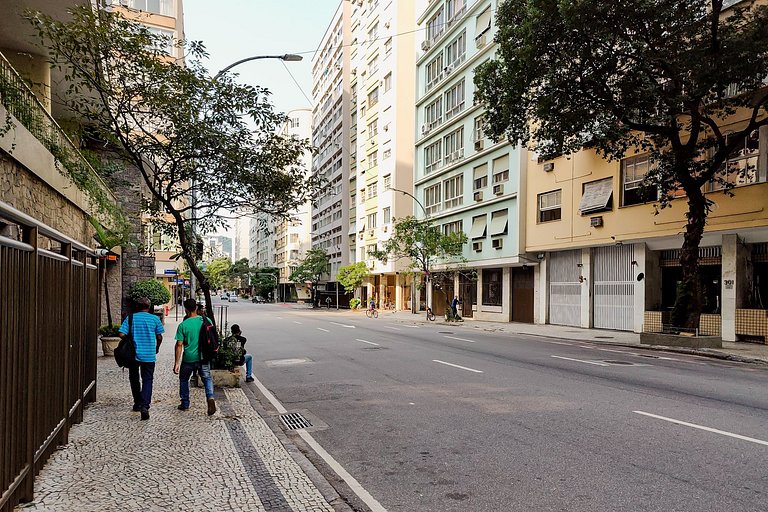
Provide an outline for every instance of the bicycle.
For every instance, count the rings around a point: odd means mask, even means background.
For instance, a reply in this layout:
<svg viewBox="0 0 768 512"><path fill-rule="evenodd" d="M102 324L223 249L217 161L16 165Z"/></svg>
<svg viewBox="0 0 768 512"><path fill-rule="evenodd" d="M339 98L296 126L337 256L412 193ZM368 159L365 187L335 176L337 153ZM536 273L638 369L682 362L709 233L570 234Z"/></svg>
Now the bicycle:
<svg viewBox="0 0 768 512"><path fill-rule="evenodd" d="M377 309L370 309L370 308L366 310L366 316L369 318L378 318L379 314Z"/></svg>
<svg viewBox="0 0 768 512"><path fill-rule="evenodd" d="M427 308L427 313L426 313L428 322L429 321L435 321L435 316L430 307Z"/></svg>

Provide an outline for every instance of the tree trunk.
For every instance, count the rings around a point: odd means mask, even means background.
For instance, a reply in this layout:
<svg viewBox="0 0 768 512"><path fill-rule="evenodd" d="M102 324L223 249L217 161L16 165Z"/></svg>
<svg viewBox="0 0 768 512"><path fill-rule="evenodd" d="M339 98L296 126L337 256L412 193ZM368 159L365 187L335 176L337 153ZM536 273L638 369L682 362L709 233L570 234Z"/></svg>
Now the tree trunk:
<svg viewBox="0 0 768 512"><path fill-rule="evenodd" d="M701 283L699 272L699 248L706 222L707 211L706 200L702 191L697 188L686 192L688 196L688 202L687 223L680 255L680 262L682 269L682 280L677 291L677 297L672 313L672 322L675 326L690 329L698 329L702 306Z"/></svg>
<svg viewBox="0 0 768 512"><path fill-rule="evenodd" d="M110 301L109 290L107 279L107 263L105 260L103 264L104 272L104 286L106 309L108 322L107 325L111 327L113 324L113 319L111 311Z"/></svg>

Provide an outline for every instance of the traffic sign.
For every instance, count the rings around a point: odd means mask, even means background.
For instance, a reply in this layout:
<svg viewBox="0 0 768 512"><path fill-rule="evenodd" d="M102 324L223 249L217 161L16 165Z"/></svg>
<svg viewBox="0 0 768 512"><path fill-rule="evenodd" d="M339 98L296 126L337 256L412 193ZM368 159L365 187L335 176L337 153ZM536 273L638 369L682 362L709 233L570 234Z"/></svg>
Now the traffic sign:
<svg viewBox="0 0 768 512"><path fill-rule="evenodd" d="M175 269L165 269L164 272L165 275L175 275L179 272Z"/></svg>

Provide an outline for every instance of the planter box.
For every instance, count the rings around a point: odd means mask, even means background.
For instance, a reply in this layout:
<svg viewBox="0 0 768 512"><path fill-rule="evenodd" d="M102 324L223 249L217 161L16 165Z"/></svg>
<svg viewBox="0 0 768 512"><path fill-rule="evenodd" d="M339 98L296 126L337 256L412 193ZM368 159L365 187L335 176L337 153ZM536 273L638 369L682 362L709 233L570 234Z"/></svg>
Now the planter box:
<svg viewBox="0 0 768 512"><path fill-rule="evenodd" d="M233 388L240 387L240 368L237 367L231 371L219 369L212 369L211 372L214 387L228 387Z"/></svg>
<svg viewBox="0 0 768 512"><path fill-rule="evenodd" d="M657 333L647 333L645 332L640 334L640 343L644 345L658 345L674 347L699 348L722 348L722 338L715 336L699 336L699 337Z"/></svg>
<svg viewBox="0 0 768 512"><path fill-rule="evenodd" d="M119 337L101 337L102 347L104 357L105 356L114 356L114 351L117 347L119 345L120 339Z"/></svg>

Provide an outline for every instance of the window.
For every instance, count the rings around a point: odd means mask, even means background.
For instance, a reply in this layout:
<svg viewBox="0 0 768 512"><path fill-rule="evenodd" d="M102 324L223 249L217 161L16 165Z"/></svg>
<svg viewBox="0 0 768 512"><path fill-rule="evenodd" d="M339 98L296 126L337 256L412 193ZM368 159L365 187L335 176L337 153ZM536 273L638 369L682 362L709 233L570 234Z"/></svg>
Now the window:
<svg viewBox="0 0 768 512"><path fill-rule="evenodd" d="M377 226L377 215L376 213L372 213L367 215L367 228L370 229L375 229Z"/></svg>
<svg viewBox="0 0 768 512"><path fill-rule="evenodd" d="M174 31L168 30L152 27L144 27L154 36L159 36L163 39L157 42L157 47L156 49L170 55L173 53L174 47Z"/></svg>
<svg viewBox="0 0 768 512"><path fill-rule="evenodd" d="M384 92L386 92L390 90L392 86L392 75L390 71L384 78L383 82Z"/></svg>
<svg viewBox="0 0 768 512"><path fill-rule="evenodd" d="M445 116L446 120L450 119L463 110L465 102L465 80L463 79L445 92Z"/></svg>
<svg viewBox="0 0 768 512"><path fill-rule="evenodd" d="M365 188L361 188L360 190L360 194L361 202L367 201L366 200L366 190Z"/></svg>
<svg viewBox="0 0 768 512"><path fill-rule="evenodd" d="M383 188L385 191L391 189L391 175L387 175L383 177Z"/></svg>
<svg viewBox="0 0 768 512"><path fill-rule="evenodd" d="M364 261L366 258L366 250L365 246L364 246L360 248L360 261Z"/></svg>
<svg viewBox="0 0 768 512"><path fill-rule="evenodd" d="M448 45L445 50L445 57L446 65L449 66L455 67L461 64L464 60L466 56L466 32L464 31Z"/></svg>
<svg viewBox="0 0 768 512"><path fill-rule="evenodd" d="M442 226L443 230L443 234L447 236L454 233L459 233L463 232L463 220L459 220L453 222L447 223Z"/></svg>
<svg viewBox="0 0 768 512"><path fill-rule="evenodd" d="M377 183L371 183L367 188L367 197L372 198L378 195L377 192Z"/></svg>
<svg viewBox="0 0 768 512"><path fill-rule="evenodd" d="M383 224L386 225L390 224L391 220L391 209L390 207L387 207L383 208Z"/></svg>
<svg viewBox="0 0 768 512"><path fill-rule="evenodd" d="M363 104L360 108L360 118L365 117L366 113L366 106L364 105Z"/></svg>
<svg viewBox="0 0 768 512"><path fill-rule="evenodd" d="M433 41L439 37L443 32L445 28L445 22L444 11L442 7L427 21L427 40Z"/></svg>
<svg viewBox="0 0 768 512"><path fill-rule="evenodd" d="M483 164L480 166L475 167L473 172L474 174L473 190L479 190L487 187L488 183L488 164Z"/></svg>
<svg viewBox="0 0 768 512"><path fill-rule="evenodd" d="M367 157L368 161L368 165L367 169L371 169L377 166L378 164L377 152L375 151L373 152L368 154Z"/></svg>
<svg viewBox="0 0 768 512"><path fill-rule="evenodd" d="M384 44L385 53L388 54L391 52L392 48L392 38L389 38Z"/></svg>
<svg viewBox="0 0 768 512"><path fill-rule="evenodd" d="M368 72L372 77L378 70L378 63L379 59L377 54L368 64Z"/></svg>
<svg viewBox="0 0 768 512"><path fill-rule="evenodd" d="M390 158L391 156L391 149L385 149L383 152L383 158L386 159Z"/></svg>
<svg viewBox="0 0 768 512"><path fill-rule="evenodd" d="M593 181L583 184L582 197L579 206L580 213L583 215L603 211L608 211L612 210L613 181L611 177L606 179Z"/></svg>
<svg viewBox="0 0 768 512"><path fill-rule="evenodd" d="M425 72L426 91L430 90L434 85L442 79L443 73L443 57L441 52L440 54L427 64Z"/></svg>
<svg viewBox="0 0 768 512"><path fill-rule="evenodd" d="M369 108L375 106L378 102L378 87L374 89L368 94L368 106Z"/></svg>
<svg viewBox="0 0 768 512"><path fill-rule="evenodd" d="M561 219L561 190L538 194L538 220L540 223L559 220Z"/></svg>
<svg viewBox="0 0 768 512"><path fill-rule="evenodd" d="M297 243L299 240L299 236L297 233L294 233L290 234L290 242L293 243Z"/></svg>
<svg viewBox="0 0 768 512"><path fill-rule="evenodd" d="M444 208L446 209L456 207L462 205L463 201L463 174L458 175L443 181L444 199Z"/></svg>
<svg viewBox="0 0 768 512"><path fill-rule="evenodd" d="M481 38L491 27L492 17L491 9L490 6L486 9L476 17L476 28L475 32L476 36L476 40Z"/></svg>
<svg viewBox="0 0 768 512"><path fill-rule="evenodd" d="M474 121L473 142L475 142L483 140L485 136L484 133L484 129L486 121L485 115L482 115L475 118Z"/></svg>
<svg viewBox="0 0 768 512"><path fill-rule="evenodd" d="M462 159L464 154L463 127L460 128L450 133L443 138L445 161L446 165L459 160Z"/></svg>
<svg viewBox="0 0 768 512"><path fill-rule="evenodd" d="M716 174L722 180L735 186L750 184L766 180L760 174L758 166L760 149L760 131L756 129L749 134L745 139L743 144L736 147L728 157L726 162ZM707 192L716 190L720 190L724 188L724 184L712 181L704 188ZM726 142L729 137L726 133ZM768 128L763 128L763 130L768 130Z"/></svg>
<svg viewBox="0 0 768 512"><path fill-rule="evenodd" d="M447 9L446 16L449 25L456 20L466 12L466 6L467 0L448 0L446 7Z"/></svg>
<svg viewBox="0 0 768 512"><path fill-rule="evenodd" d="M507 208L502 210L494 211L491 216L490 232L490 236L497 236L506 235L508 231L508 212Z"/></svg>
<svg viewBox="0 0 768 512"><path fill-rule="evenodd" d="M377 252L377 245L375 244L369 244L366 249L367 254L368 253L370 261L374 259L372 255L376 250Z"/></svg>
<svg viewBox="0 0 768 512"><path fill-rule="evenodd" d="M442 154L442 140L439 140L424 148L425 158L425 173L428 174L439 168L442 162L443 155Z"/></svg>
<svg viewBox="0 0 768 512"><path fill-rule="evenodd" d="M441 197L441 185L442 184L438 183L434 185L425 189L424 193L426 209L426 214L431 214L436 213L440 211Z"/></svg>
<svg viewBox="0 0 768 512"><path fill-rule="evenodd" d="M298 118L289 118L288 122L290 128L296 128L300 127L300 119Z"/></svg>
<svg viewBox="0 0 768 512"><path fill-rule="evenodd" d="M644 185L644 179L650 168L650 158L648 154L643 154L621 160L622 186L622 195L621 202L622 206L626 206L644 203L650 201L654 201L658 199L658 188Z"/></svg>
<svg viewBox="0 0 768 512"><path fill-rule="evenodd" d="M440 97L425 107L425 123L430 130L442 122L442 97Z"/></svg>
<svg viewBox="0 0 768 512"><path fill-rule="evenodd" d="M367 126L368 135L368 139L372 139L374 137L378 134L377 125L377 120L375 120L370 123Z"/></svg>
<svg viewBox="0 0 768 512"><path fill-rule="evenodd" d="M499 268L497 269L482 269L482 304L490 306L502 306L502 282L503 270Z"/></svg>
<svg viewBox="0 0 768 512"><path fill-rule="evenodd" d="M376 40L378 37L378 23L377 23L368 31L367 40L368 42L372 42Z"/></svg>
<svg viewBox="0 0 768 512"><path fill-rule="evenodd" d="M493 184L496 184L508 181L509 177L509 159L508 154L500 157L493 160Z"/></svg>
<svg viewBox="0 0 768 512"><path fill-rule="evenodd" d="M168 16L175 16L174 5L174 0L129 0L128 4L129 8Z"/></svg>

